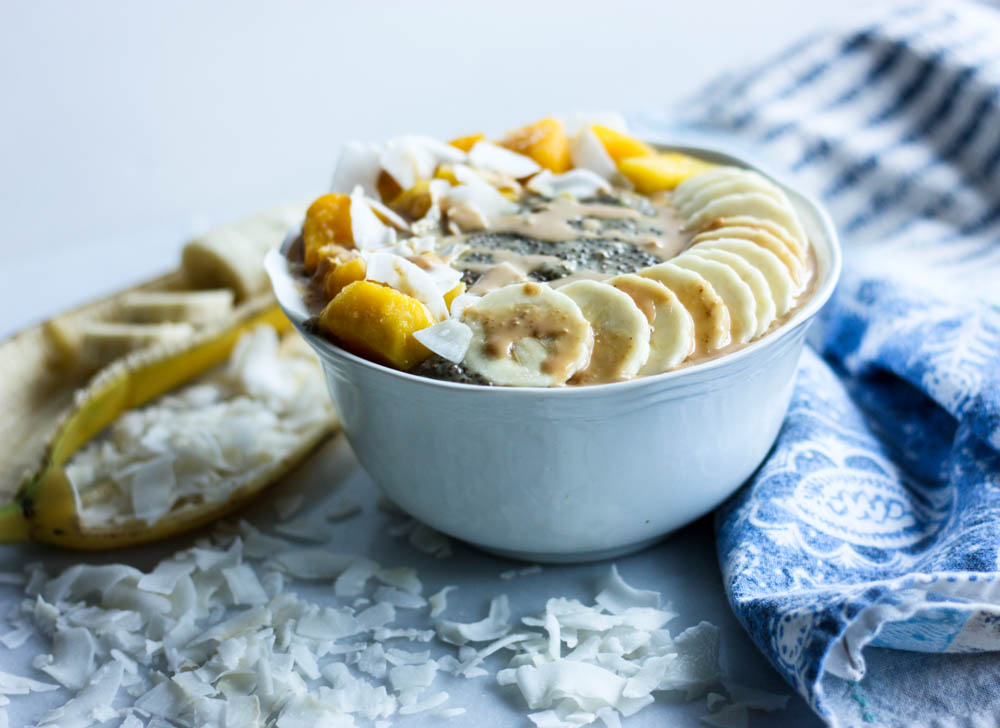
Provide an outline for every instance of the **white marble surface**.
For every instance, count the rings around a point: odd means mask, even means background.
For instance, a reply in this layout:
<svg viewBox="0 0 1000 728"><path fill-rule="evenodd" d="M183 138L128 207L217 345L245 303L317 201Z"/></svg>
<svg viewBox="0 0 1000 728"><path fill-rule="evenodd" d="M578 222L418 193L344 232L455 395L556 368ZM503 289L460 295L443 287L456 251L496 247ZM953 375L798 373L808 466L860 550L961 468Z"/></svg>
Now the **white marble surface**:
<svg viewBox="0 0 1000 728"><path fill-rule="evenodd" d="M268 533L274 521L275 498L291 492L304 492L310 510L321 516L325 509L323 499L347 497L362 503L362 514L331 526L330 551L365 554L386 566L416 567L427 595L450 583L460 587L449 595L445 618L470 622L482 618L492 597L505 592L509 597L514 618L541 613L547 597L564 596L592 603L598 582L612 562L583 565L544 566L542 572L509 580L499 574L526 564L504 560L452 541L453 556L439 560L416 550L403 538L391 536L389 529L404 518L376 507L376 489L367 476L358 469L346 441L340 435L240 515ZM705 619L721 627L723 671L737 682L782 694L792 692L751 643L731 613L723 594L712 542L710 522L704 519L643 552L615 560L623 579L640 588L659 590L681 616L667 625L674 634ZM439 673L432 690L446 690L451 696L446 707L466 707L467 714L445 723L456 728L531 728L523 700L514 687L500 688L491 676L466 681ZM707 712L704 697L688 702L661 694L656 703L624 721L624 728L696 727ZM147 570L168 554L191 545L197 537L210 533L207 529L160 544L86 557L93 563L126 562ZM0 571L17 570L25 563L41 561L52 574L81 559L78 555L43 546L0 547ZM822 725L799 697L793 697L787 710L776 713L751 711L750 727L809 728ZM45 710L58 705L70 695L64 690L14 697L8 708L11 726L27 726ZM51 651L41 638L35 638L13 652L0 647L0 669L22 675L45 676L32 670L30 661L37 653ZM329 584L296 582L289 589L320 603L336 604ZM20 587L0 583L0 616L20 602ZM396 718L394 725L417 728L445 725L430 714ZM506 665L501 655L490 658L486 664L492 673ZM432 648L434 656L455 650L435 642L418 649ZM425 629L430 625L423 609L413 624ZM400 610L400 625L406 625L407 610Z"/></svg>
<svg viewBox="0 0 1000 728"><path fill-rule="evenodd" d="M278 202L305 198L324 190L341 141L418 130L442 136L480 130L495 131L552 112L594 107L628 109L665 104L687 95L716 73L775 51L808 30L846 19L867 4L859 0L822 4L786 0L680 3L508 0L502 3L426 2L326 3L313 0L145 3L36 1L0 4L0 85L4 98L0 130L0 337L85 300L174 266L181 242L193 232ZM462 547L451 560L434 561L387 536L388 516L374 509L371 481L353 467L342 438L311 466L365 501L364 515L337 528L333 542L390 563L416 565L430 590L449 582L463 585L453 599L455 617L474 617L493 593L507 591L518 614L538 610L548 595L587 596L606 565L555 567L510 583L497 577L512 564ZM709 524L701 521L648 551L618 561L625 578L667 594L681 613L678 628L705 618L723 627L726 663L735 678L763 688L784 689L733 619L722 593ZM451 703L471 708L455 725L525 726L520 699L483 680L455 684ZM702 705L660 703L629 720L626 726L697 725ZM46 547L0 547L0 570L41 559L53 571L81 557ZM92 557L96 561L123 560L148 568L163 554L192 542L186 536L171 543ZM66 695L55 692L13 701L10 725L19 726ZM780 715L753 714L750 725L818 725L798 699ZM31 642L14 652L0 654L2 669L25 673L41 643ZM0 584L0 615L18 602L19 588ZM266 521L267 502L252 510Z"/></svg>

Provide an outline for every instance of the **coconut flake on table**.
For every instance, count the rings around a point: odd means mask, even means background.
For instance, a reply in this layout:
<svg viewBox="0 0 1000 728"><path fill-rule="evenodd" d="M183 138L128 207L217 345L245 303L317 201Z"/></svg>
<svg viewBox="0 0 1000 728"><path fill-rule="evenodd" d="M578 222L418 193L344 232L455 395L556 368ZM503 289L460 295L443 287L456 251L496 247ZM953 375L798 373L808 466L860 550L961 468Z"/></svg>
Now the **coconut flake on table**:
<svg viewBox="0 0 1000 728"><path fill-rule="evenodd" d="M458 363L464 359L472 339L473 333L470 327L455 318L441 321L427 328L414 332L414 337L429 350L447 360Z"/></svg>
<svg viewBox="0 0 1000 728"><path fill-rule="evenodd" d="M412 262L401 256L378 250L367 257L366 279L385 284L417 299L426 305L432 316L439 320L446 319L449 313L442 294L432 276Z"/></svg>
<svg viewBox="0 0 1000 728"><path fill-rule="evenodd" d="M587 170L606 180L611 179L617 172L617 166L606 150L603 144L591 128L587 126L579 131L570 141L570 153L573 166L578 170Z"/></svg>
<svg viewBox="0 0 1000 728"><path fill-rule="evenodd" d="M493 640L503 636L510 631L510 609L507 595L501 595L491 600L488 616L477 622L465 623L443 620L437 624L437 634L443 641L460 646L472 642L483 642Z"/></svg>

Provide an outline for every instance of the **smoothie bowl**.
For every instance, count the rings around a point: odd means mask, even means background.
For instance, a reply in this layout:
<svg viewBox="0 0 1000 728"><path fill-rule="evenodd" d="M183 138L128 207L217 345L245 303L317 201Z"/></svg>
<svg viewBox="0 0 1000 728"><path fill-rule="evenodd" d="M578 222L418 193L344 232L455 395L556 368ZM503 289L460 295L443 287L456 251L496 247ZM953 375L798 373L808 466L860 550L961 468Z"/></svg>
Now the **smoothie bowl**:
<svg viewBox="0 0 1000 728"><path fill-rule="evenodd" d="M445 143L419 136L345 147L335 173L334 190L313 202L299 231L265 261L281 307L319 357L344 430L361 464L385 493L413 516L450 535L509 557L557 563L606 558L641 548L715 508L750 476L770 449L785 416L807 327L836 285L841 258L835 231L820 205L732 156L704 148L652 147L616 128L588 123L569 133L557 119L545 119L492 142L478 135Z"/></svg>

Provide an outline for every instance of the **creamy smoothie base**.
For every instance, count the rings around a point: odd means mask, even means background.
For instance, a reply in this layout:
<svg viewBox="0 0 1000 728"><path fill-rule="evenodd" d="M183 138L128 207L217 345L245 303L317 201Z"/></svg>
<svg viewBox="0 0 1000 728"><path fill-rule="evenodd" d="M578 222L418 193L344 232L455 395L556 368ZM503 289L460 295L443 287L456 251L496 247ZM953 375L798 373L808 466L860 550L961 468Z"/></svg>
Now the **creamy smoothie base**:
<svg viewBox="0 0 1000 728"><path fill-rule="evenodd" d="M334 176L334 191L317 199L307 212L300 243L288 250L314 314L313 327L333 343L373 361L422 376L470 384L512 386L569 386L608 383L657 374L727 354L781 326L809 297L815 276L814 256L794 208L779 187L760 174L675 153L659 153L620 129L589 123L570 130L556 119L546 119L508 133L495 144L478 134L446 143L419 136L400 137L380 145L351 143L343 151Z"/></svg>

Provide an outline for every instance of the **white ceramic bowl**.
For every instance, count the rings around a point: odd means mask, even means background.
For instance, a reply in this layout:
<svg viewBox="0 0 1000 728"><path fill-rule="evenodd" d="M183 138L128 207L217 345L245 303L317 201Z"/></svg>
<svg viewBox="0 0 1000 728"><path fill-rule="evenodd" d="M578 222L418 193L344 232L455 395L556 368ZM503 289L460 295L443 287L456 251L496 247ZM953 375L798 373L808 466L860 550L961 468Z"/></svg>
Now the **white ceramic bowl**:
<svg viewBox="0 0 1000 728"><path fill-rule="evenodd" d="M817 256L817 283L811 298L785 325L734 353L687 368L620 383L551 389L471 386L422 378L370 362L308 332L303 325L308 315L281 253L272 250L266 263L279 302L295 326L318 355L349 442L363 467L390 498L418 519L447 534L502 555L531 561L572 562L608 558L642 548L717 507L753 473L773 444L789 404L796 370L808 325L832 293L840 271L840 251L835 230L821 205L782 184L798 212ZM672 147L710 160L753 168L743 160L707 148ZM295 240L290 235L281 252Z"/></svg>

